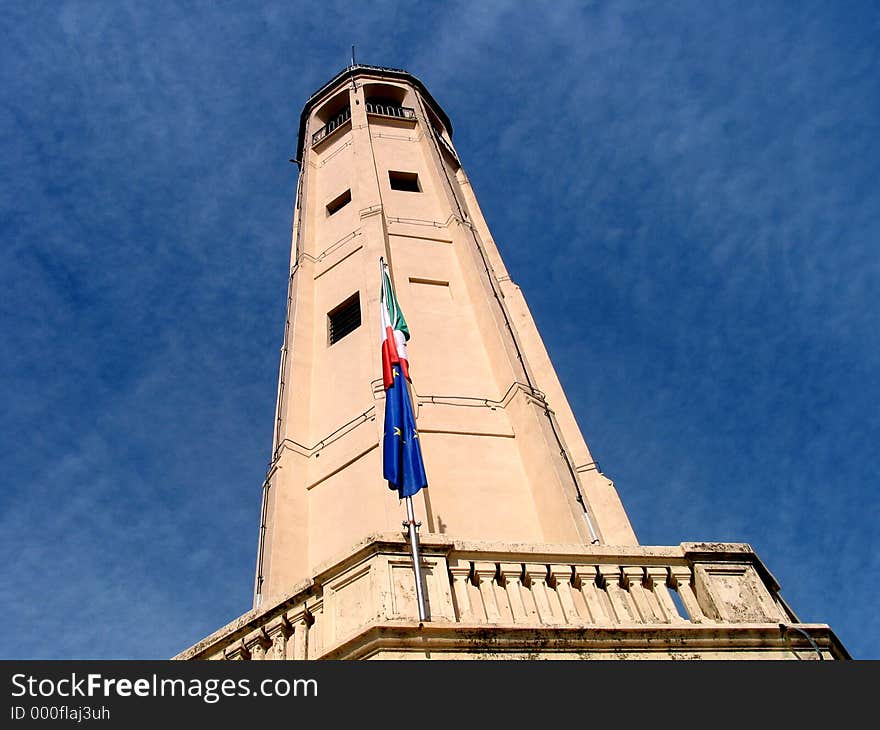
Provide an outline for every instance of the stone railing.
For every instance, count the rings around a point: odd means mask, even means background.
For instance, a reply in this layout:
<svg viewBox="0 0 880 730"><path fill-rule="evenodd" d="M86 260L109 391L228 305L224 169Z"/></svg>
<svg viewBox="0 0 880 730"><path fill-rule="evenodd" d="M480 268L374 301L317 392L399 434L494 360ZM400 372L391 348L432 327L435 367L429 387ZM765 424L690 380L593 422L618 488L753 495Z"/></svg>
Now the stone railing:
<svg viewBox="0 0 880 730"><path fill-rule="evenodd" d="M685 543L677 547L508 545L462 542L431 534L422 538L423 572L428 621L417 621L414 574L404 537L390 534L371 537L283 597L251 611L179 655L176 659L285 659L399 657L426 652L456 658L468 656L546 656L564 654L592 658L600 654L707 656L727 656L736 649L751 657L786 654L791 658L847 656L827 625L801 625L778 594L778 585L749 546L743 544Z"/></svg>

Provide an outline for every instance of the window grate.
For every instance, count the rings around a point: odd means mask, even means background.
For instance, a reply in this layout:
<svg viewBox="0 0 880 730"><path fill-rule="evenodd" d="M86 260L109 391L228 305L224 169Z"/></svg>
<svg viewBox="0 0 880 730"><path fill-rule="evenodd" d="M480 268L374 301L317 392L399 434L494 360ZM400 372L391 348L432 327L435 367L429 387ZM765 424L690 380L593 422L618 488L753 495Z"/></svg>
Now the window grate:
<svg viewBox="0 0 880 730"><path fill-rule="evenodd" d="M361 323L361 314L359 298L359 294L355 293L328 314L329 344L332 345L359 327Z"/></svg>

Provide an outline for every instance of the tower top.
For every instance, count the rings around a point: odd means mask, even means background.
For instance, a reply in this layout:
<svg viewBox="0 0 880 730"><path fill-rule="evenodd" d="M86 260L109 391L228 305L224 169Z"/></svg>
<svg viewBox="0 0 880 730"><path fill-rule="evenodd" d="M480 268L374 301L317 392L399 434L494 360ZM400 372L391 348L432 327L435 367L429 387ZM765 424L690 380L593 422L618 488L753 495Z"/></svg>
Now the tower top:
<svg viewBox="0 0 880 730"><path fill-rule="evenodd" d="M354 64L343 69L330 80L310 95L304 106L300 117L296 159L302 159L305 140L305 133L309 115L314 108L326 95L330 91L344 81L363 75L381 76L404 81L415 87L437 115L451 138L452 134L452 126L449 118L427 89L422 81L407 71L402 69L361 64Z"/></svg>

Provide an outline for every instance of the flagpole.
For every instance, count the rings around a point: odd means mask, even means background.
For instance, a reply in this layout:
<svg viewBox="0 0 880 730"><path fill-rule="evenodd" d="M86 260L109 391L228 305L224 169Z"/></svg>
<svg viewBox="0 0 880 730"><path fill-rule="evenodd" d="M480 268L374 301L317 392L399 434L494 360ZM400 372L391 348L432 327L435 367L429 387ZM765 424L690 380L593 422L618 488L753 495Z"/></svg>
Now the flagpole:
<svg viewBox="0 0 880 730"><path fill-rule="evenodd" d="M412 497L409 496L405 498L407 513L407 521L402 524L408 528L412 551L419 617L420 622L427 621L427 616L423 592L420 556L418 546L417 528L421 525L415 521L414 511Z"/></svg>
<svg viewBox="0 0 880 730"><path fill-rule="evenodd" d="M403 522L403 527L407 529L409 537L412 553L418 611L420 623L426 621L427 617L423 589L420 554L419 553L417 529L421 523L416 522L415 517L412 496L404 497L407 513L407 521ZM386 268L384 257L379 257L380 279L384 282ZM385 293L384 283L383 283L380 307L387 306L384 301ZM408 385L403 378L404 397L409 398ZM390 271L388 273L390 286ZM390 482L389 486L394 487Z"/></svg>

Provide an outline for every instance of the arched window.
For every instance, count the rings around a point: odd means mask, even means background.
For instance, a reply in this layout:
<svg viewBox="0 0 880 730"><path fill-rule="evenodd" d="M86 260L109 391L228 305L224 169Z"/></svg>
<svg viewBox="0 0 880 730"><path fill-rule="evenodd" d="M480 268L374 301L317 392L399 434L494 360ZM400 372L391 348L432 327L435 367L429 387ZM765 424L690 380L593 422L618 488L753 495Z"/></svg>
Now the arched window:
<svg viewBox="0 0 880 730"><path fill-rule="evenodd" d="M389 117L403 119L415 119L414 109L406 104L407 91L403 88L386 84L367 84L364 89L366 104L366 109L368 116Z"/></svg>
<svg viewBox="0 0 880 730"><path fill-rule="evenodd" d="M316 145L339 129L350 123L351 113L348 88L328 101L316 112L315 117L321 126L312 134L312 146Z"/></svg>

